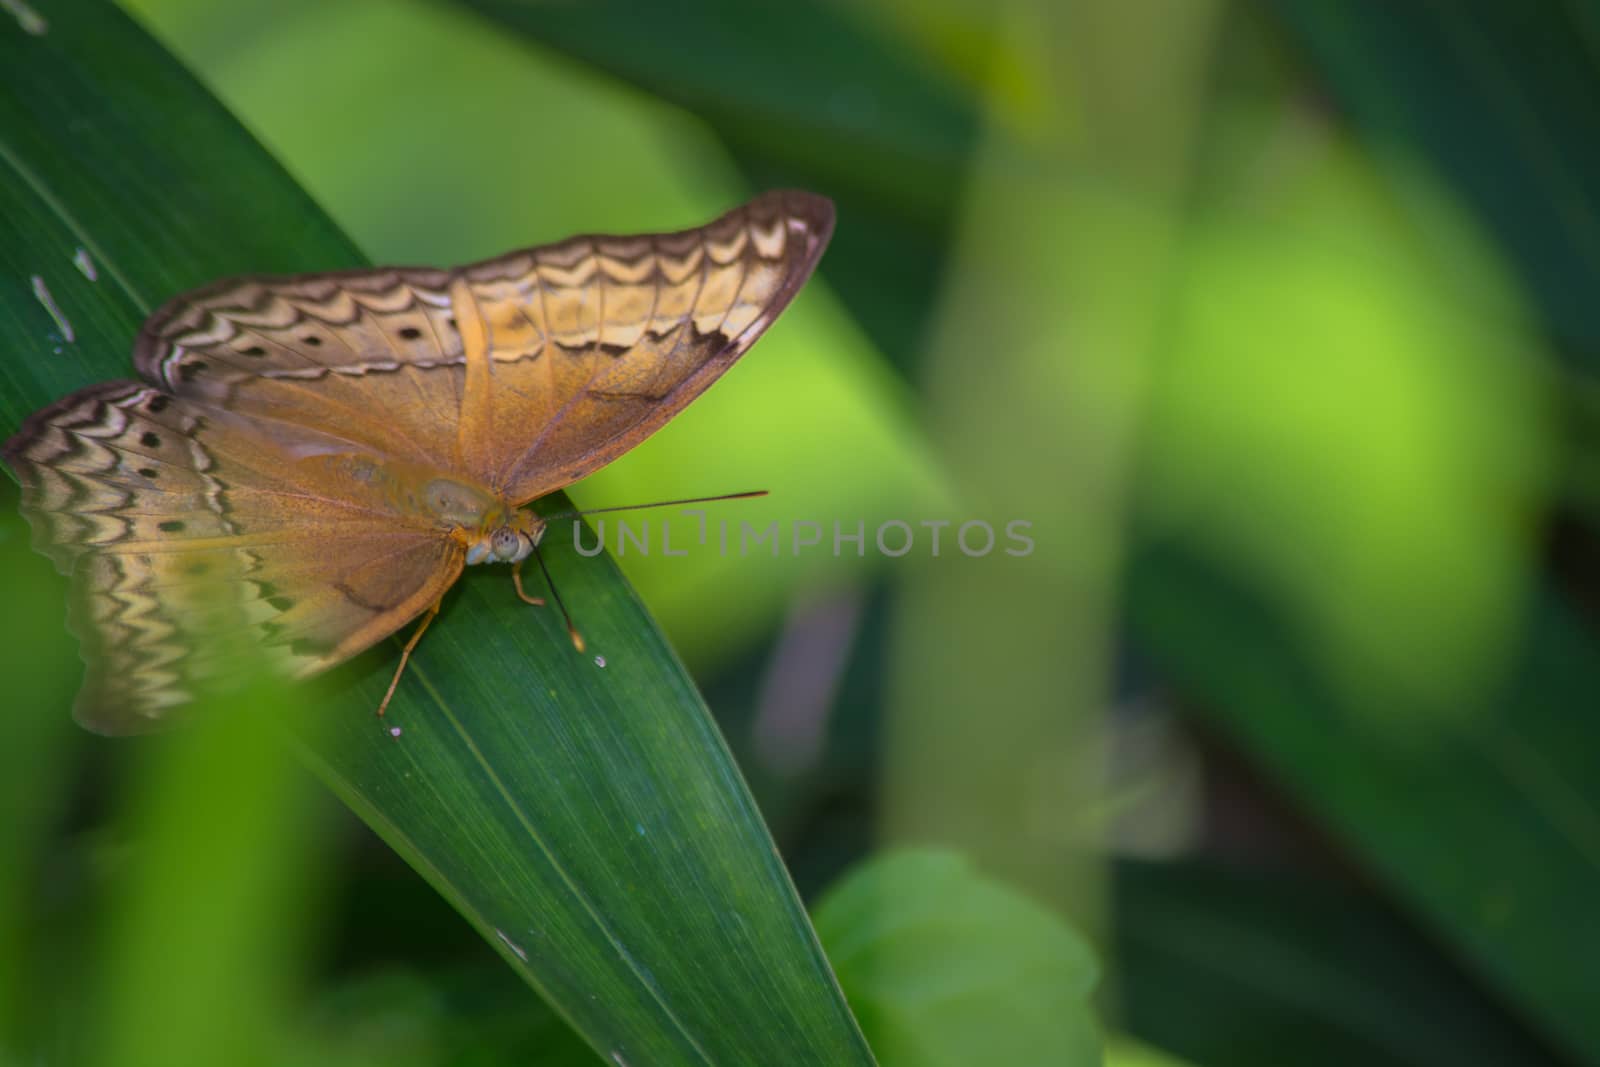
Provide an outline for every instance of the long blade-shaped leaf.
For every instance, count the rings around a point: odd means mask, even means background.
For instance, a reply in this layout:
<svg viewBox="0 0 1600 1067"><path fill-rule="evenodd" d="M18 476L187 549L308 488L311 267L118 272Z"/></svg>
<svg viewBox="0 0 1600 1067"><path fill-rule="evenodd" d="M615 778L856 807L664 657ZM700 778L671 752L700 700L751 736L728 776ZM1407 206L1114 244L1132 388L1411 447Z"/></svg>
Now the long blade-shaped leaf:
<svg viewBox="0 0 1600 1067"><path fill-rule="evenodd" d="M577 656L550 615L520 606L504 581L467 581L422 645L390 711L395 738L370 717L395 659L390 645L334 673L320 717L329 737L306 741L308 755L330 785L456 905L597 1049L617 1063L868 1063L872 1062L739 774L684 671L613 566L555 547L551 562L557 581L580 614L592 653ZM175 62L108 4L79 0L51 6L36 23L0 23L0 62L9 84L0 99L0 428L10 431L30 409L89 381L127 375L132 334L152 305L179 289L233 272L330 269L360 264L359 253L249 137Z"/></svg>

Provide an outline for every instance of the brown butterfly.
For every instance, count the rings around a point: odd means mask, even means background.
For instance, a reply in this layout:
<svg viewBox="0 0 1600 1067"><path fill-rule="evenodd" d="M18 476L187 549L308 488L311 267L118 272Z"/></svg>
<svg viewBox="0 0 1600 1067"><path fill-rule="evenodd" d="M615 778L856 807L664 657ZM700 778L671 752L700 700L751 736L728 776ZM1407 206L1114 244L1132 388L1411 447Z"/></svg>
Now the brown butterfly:
<svg viewBox="0 0 1600 1067"><path fill-rule="evenodd" d="M222 647L241 636L262 648L275 670L297 679L328 669L423 615L394 676L466 564L525 561L545 530L545 521L524 506L606 465L665 424L733 364L791 300L819 261L835 222L831 202L806 192L770 192L696 230L630 237L582 236L452 270L400 268L226 280L176 298L149 318L135 342L134 365L143 381L113 381L80 390L31 415L0 452L20 480L36 543L72 581L71 623L88 666L74 714L96 732L126 733L152 729L231 669Z"/></svg>

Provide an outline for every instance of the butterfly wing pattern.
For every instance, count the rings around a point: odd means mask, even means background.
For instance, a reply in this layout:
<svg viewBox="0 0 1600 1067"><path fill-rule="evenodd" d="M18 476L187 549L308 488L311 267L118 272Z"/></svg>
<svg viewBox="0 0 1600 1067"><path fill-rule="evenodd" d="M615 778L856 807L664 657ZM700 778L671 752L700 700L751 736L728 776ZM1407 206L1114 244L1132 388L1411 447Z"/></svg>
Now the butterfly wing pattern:
<svg viewBox="0 0 1600 1067"><path fill-rule="evenodd" d="M314 673L372 644L442 595L463 567L458 547L423 527L409 526L359 500L336 499L320 493L260 440L226 423L212 425L213 411L135 382L113 382L80 391L30 417L4 454L23 482L23 503L35 530L35 541L71 579L69 627L80 640L87 671L75 708L79 721L102 733L130 733L159 726L201 688L224 682L241 641L259 645L271 668L294 678Z"/></svg>
<svg viewBox="0 0 1600 1067"><path fill-rule="evenodd" d="M36 543L72 581L71 628L81 641L88 672L74 712L91 730L126 734L165 725L199 690L225 680L239 642L261 648L275 671L305 677L355 655L427 609L453 584L465 564L459 541L379 491L330 477L323 457L356 455L433 470L483 487L513 505L525 504L590 473L654 432L726 370L786 306L812 271L833 229L832 204L809 193L770 192L696 230L632 237L580 236L452 270L405 268L227 280L176 298L150 317L135 343L134 364L142 379L89 386L33 414L0 452L20 480Z"/></svg>

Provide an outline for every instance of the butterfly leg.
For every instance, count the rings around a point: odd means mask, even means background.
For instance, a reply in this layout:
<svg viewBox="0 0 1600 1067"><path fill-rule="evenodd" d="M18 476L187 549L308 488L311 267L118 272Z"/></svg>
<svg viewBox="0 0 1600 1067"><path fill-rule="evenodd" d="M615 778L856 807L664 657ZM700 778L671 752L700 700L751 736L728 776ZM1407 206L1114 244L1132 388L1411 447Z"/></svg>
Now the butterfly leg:
<svg viewBox="0 0 1600 1067"><path fill-rule="evenodd" d="M379 717L383 716L396 688L413 650L433 619L439 613L442 601L437 601L426 610L419 625L405 645L399 663L377 711Z"/></svg>
<svg viewBox="0 0 1600 1067"><path fill-rule="evenodd" d="M529 596L524 590L521 577L521 570L525 559L514 564L512 573L516 592L520 599L529 604L536 606L546 606L543 598Z"/></svg>

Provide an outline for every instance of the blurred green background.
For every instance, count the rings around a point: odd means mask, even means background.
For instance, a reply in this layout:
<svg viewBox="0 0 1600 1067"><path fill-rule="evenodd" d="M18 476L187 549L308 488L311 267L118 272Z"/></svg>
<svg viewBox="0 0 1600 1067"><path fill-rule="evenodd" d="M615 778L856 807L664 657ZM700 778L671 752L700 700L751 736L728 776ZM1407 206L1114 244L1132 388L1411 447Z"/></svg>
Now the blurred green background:
<svg viewBox="0 0 1600 1067"><path fill-rule="evenodd" d="M851 970L848 880L813 915L857 1015L883 1064L1091 1062L1045 1033L1092 969L1063 923L1089 938L1102 972L1092 1003L1113 1064L1600 1064L1600 333L1600 5L1186 0L573 3L526 0L130 0L124 5L225 103L374 262L453 264L581 231L631 232L692 226L765 187L803 186L837 201L839 230L817 278L739 368L656 437L570 493L586 507L767 487L765 501L713 506L712 521L823 525L820 549L618 559L696 676L808 904L869 856L896 846L940 846L882 874L898 907L918 886L972 883L972 928L952 924L898 980ZM264 796L289 814L263 822L259 872L239 868L230 914L258 917L223 954L247 974L193 977L192 1005L218 982L251 1003L279 1063L406 1064L598 1063L409 868L293 766L213 782L180 744L140 757L68 725L73 651L8 608L7 668L59 714L6 721L0 982L15 1062L70 1062L87 1047L159 1049L122 1061L188 1063L120 990L184 945L146 932L202 906L181 874L198 841L235 842ZM1032 554L968 557L950 539L968 521L1031 523ZM12 515L3 525L13 604L57 595ZM872 531L889 519L911 524L917 543L900 559L873 550ZM829 552L833 523L868 530L866 554ZM650 522L692 545L695 520L666 512ZM951 521L935 558L922 522ZM208 830L195 813L245 812Z"/></svg>

